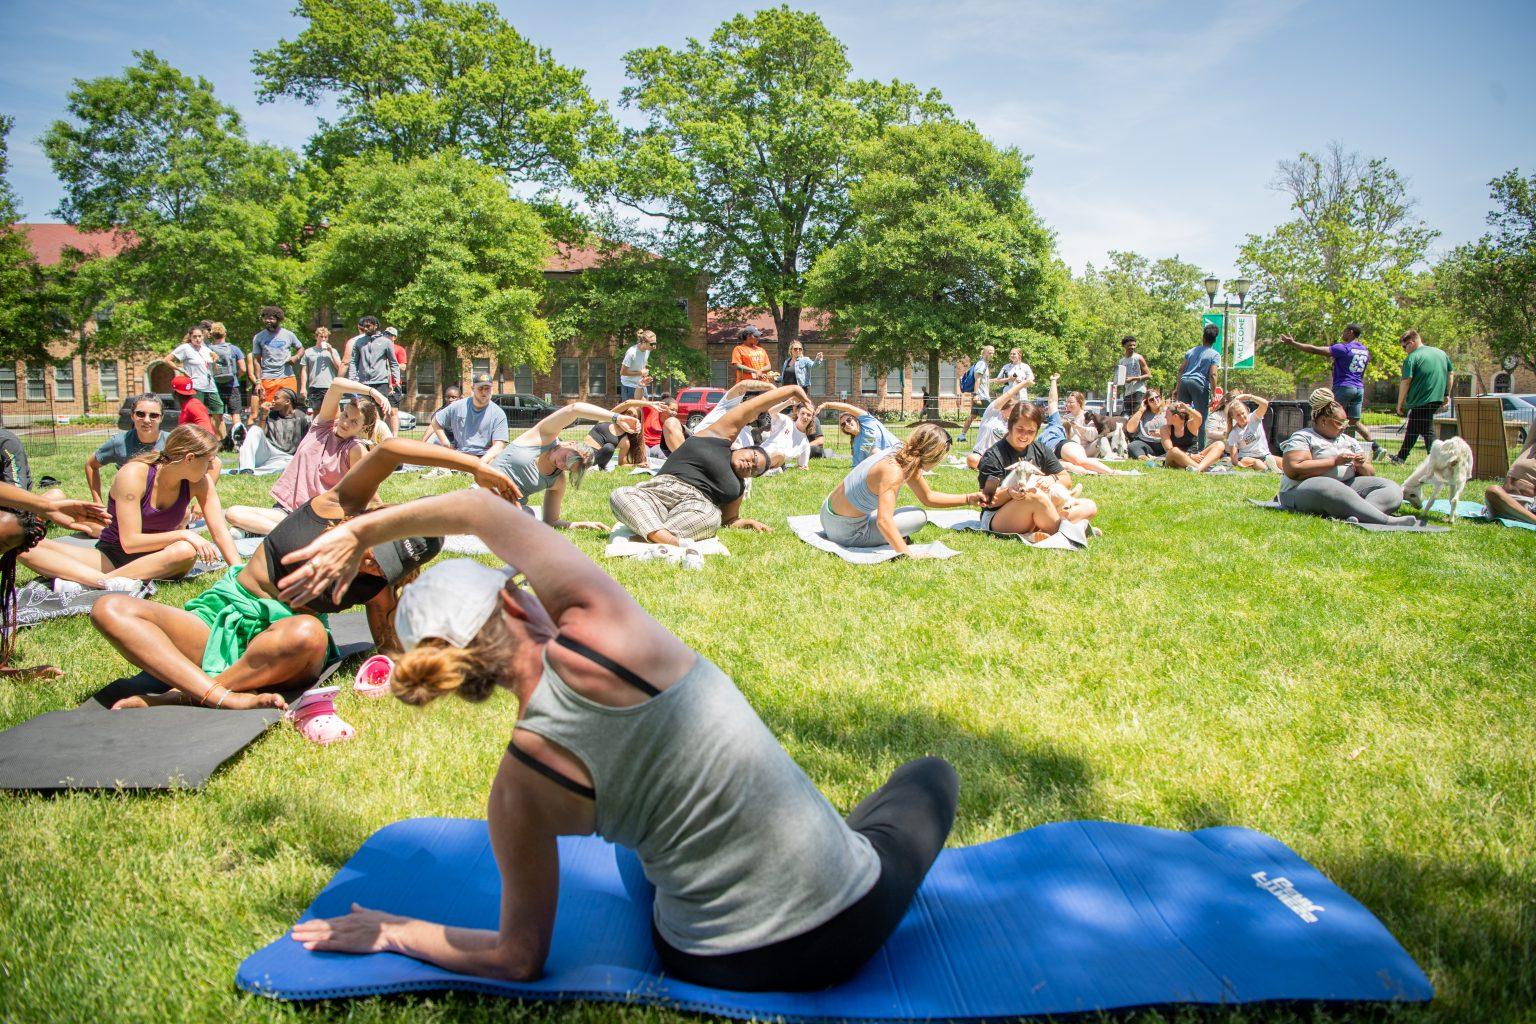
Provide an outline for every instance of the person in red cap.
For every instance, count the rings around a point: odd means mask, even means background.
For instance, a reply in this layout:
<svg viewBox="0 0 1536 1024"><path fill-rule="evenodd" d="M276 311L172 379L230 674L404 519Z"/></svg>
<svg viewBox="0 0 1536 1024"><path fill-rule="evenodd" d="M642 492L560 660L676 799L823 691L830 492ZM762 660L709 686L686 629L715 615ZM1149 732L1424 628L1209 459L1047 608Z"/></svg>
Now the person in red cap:
<svg viewBox="0 0 1536 1024"><path fill-rule="evenodd" d="M177 375L172 382L172 389L180 397L180 412L178 425L193 424L217 436L214 430L210 413L206 405L196 397L191 378L184 375Z"/></svg>

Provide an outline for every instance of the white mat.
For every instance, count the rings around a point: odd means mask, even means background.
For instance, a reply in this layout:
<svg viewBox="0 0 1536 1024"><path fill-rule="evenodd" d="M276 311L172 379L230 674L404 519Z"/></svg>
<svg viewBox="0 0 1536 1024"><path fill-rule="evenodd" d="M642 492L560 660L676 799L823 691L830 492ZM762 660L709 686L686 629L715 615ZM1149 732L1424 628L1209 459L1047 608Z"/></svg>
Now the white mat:
<svg viewBox="0 0 1536 1024"><path fill-rule="evenodd" d="M1017 540L1033 548L1042 549L1077 550L1087 547L1088 541L1088 527L1086 523L1063 521L1057 533L1039 542L1032 542L1018 534L992 534ZM991 532L984 530L980 518L974 511L967 509L929 511L929 522L941 528L958 531Z"/></svg>
<svg viewBox="0 0 1536 1024"><path fill-rule="evenodd" d="M610 538L604 552L605 557L634 557L648 551L664 551L671 546L650 543L636 539L632 531L622 525L617 525L610 534ZM729 552L717 536L700 540L692 541L691 545L707 557L712 555L729 556Z"/></svg>
<svg viewBox="0 0 1536 1024"><path fill-rule="evenodd" d="M788 524L791 529L801 540L818 549L834 554L852 564L875 564L897 558L901 555L887 544L869 548L850 548L831 541L823 533L818 515L789 517ZM930 557L948 558L957 556L961 553L940 542L909 544L910 550L926 552Z"/></svg>

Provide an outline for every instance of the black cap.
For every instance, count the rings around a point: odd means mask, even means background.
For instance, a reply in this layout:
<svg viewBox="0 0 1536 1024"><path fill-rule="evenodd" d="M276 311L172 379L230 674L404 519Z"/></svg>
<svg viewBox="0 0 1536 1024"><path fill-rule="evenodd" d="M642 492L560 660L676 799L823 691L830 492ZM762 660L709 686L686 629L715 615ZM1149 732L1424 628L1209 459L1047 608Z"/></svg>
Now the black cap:
<svg viewBox="0 0 1536 1024"><path fill-rule="evenodd" d="M443 537L410 537L374 547L372 552L382 574L389 583L396 583L411 572L430 561L440 553L444 545Z"/></svg>

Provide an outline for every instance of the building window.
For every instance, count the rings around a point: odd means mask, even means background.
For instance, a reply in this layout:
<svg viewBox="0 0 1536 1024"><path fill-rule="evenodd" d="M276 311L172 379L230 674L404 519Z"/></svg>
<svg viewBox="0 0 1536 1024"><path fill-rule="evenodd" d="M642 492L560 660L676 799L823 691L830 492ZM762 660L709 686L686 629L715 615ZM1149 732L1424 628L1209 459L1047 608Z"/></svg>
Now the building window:
<svg viewBox="0 0 1536 1024"><path fill-rule="evenodd" d="M580 362L578 358L572 357L562 357L560 361L560 378L561 394L573 396L580 394Z"/></svg>
<svg viewBox="0 0 1536 1024"><path fill-rule="evenodd" d="M0 401L16 401L18 397L17 386L18 382L16 370L14 365L0 366Z"/></svg>
<svg viewBox="0 0 1536 1024"><path fill-rule="evenodd" d="M952 361L941 361L939 365L939 387L940 395L944 397L955 397L957 393L956 363Z"/></svg>
<svg viewBox="0 0 1536 1024"><path fill-rule="evenodd" d="M491 359L488 357L477 357L472 359L471 364L471 373L472 377L480 374L491 375Z"/></svg>
<svg viewBox="0 0 1536 1024"><path fill-rule="evenodd" d="M710 364L710 386L716 388L729 388L729 359L711 359Z"/></svg>
<svg viewBox="0 0 1536 1024"><path fill-rule="evenodd" d="M55 385L55 393L57 401L73 401L75 397L75 385L74 366L72 360L54 367Z"/></svg>
<svg viewBox="0 0 1536 1024"><path fill-rule="evenodd" d="M825 396L827 384L827 360L812 363L809 372L809 380L805 385L808 393Z"/></svg>
<svg viewBox="0 0 1536 1024"><path fill-rule="evenodd" d="M417 361L415 373L415 394L417 398L435 399L438 389L438 380L439 362L435 359L423 359Z"/></svg>
<svg viewBox="0 0 1536 1024"><path fill-rule="evenodd" d="M885 383L885 395L892 397L900 397L904 391L904 372L901 367L887 372Z"/></svg>
<svg viewBox="0 0 1536 1024"><path fill-rule="evenodd" d="M121 398L118 371L118 365L116 361L102 361L97 364L99 387L100 392L103 397L110 400L117 400Z"/></svg>
<svg viewBox="0 0 1536 1024"><path fill-rule="evenodd" d="M836 395L841 398L846 398L852 391L852 364L845 359L836 361L834 374Z"/></svg>
<svg viewBox="0 0 1536 1024"><path fill-rule="evenodd" d="M867 396L879 396L881 388L880 378L876 369L869 363L860 364L860 394Z"/></svg>
<svg viewBox="0 0 1536 1024"><path fill-rule="evenodd" d="M595 396L602 396L608 393L608 360L604 358L589 358L588 363L588 393Z"/></svg>
<svg viewBox="0 0 1536 1024"><path fill-rule="evenodd" d="M531 365L523 364L516 367L514 371L514 390L519 393L530 394L534 393L534 377Z"/></svg>
<svg viewBox="0 0 1536 1024"><path fill-rule="evenodd" d="M45 366L28 364L26 368L26 400L30 402L39 402L47 400L47 395L45 373Z"/></svg>
<svg viewBox="0 0 1536 1024"><path fill-rule="evenodd" d="M1494 394L1506 394L1511 392L1512 388L1512 382L1511 375L1506 372L1500 372L1494 376L1491 389Z"/></svg>

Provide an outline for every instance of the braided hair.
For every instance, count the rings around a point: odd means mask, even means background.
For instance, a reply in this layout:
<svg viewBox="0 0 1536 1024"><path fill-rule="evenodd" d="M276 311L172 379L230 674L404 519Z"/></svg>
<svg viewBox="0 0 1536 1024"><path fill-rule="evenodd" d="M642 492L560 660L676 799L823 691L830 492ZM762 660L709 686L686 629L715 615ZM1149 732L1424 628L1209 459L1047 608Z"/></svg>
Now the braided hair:
<svg viewBox="0 0 1536 1024"><path fill-rule="evenodd" d="M48 523L42 517L27 511L4 510L15 516L21 525L22 535L18 543L0 556L0 668L8 667L13 653L17 626L16 576L19 556L37 546L47 533Z"/></svg>

